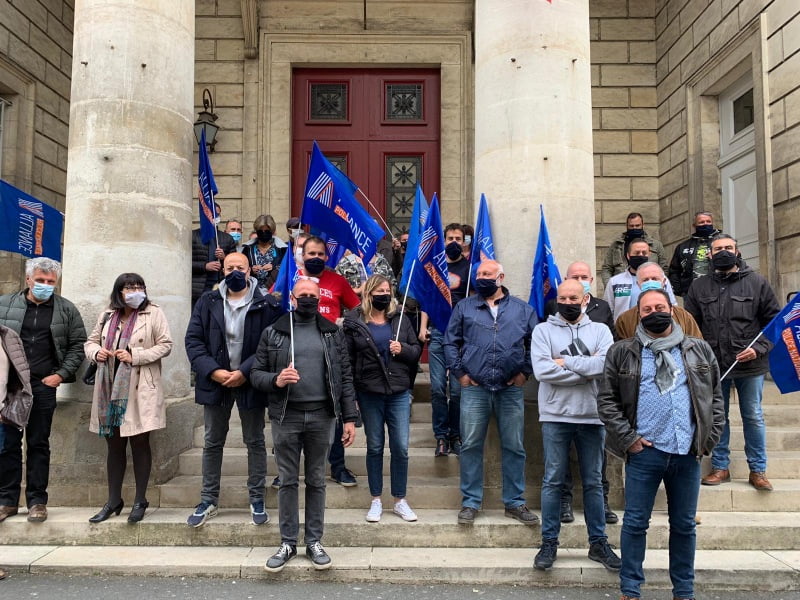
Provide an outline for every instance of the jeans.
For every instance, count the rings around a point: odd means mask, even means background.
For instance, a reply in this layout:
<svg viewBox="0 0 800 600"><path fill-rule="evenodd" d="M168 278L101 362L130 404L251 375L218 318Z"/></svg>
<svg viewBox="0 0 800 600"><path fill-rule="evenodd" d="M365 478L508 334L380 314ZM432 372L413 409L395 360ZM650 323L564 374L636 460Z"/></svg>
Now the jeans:
<svg viewBox="0 0 800 600"><path fill-rule="evenodd" d="M583 499L585 518L590 544L605 539L605 517L601 476L604 451L605 432L603 425L582 424L555 422L541 422L544 457L544 472L541 495L542 525L542 539L558 539L560 530L560 510L561 496L566 474L569 470L569 459L570 447L574 441L577 450L583 490Z"/></svg>
<svg viewBox="0 0 800 600"><path fill-rule="evenodd" d="M233 404L226 405L204 405L204 420L205 432L202 462L203 478L201 496L203 502L219 505L220 486L223 451L229 427L229 421ZM265 421L265 408L256 409L239 409L243 438L247 448L248 462L248 487L250 503L264 502L267 472L267 458L264 433Z"/></svg>
<svg viewBox="0 0 800 600"><path fill-rule="evenodd" d="M666 453L647 446L640 453L628 455L625 484L626 501L621 534L621 553L620 588L622 594L639 598L641 586L644 582L643 562L645 557L647 530L659 484L664 482L667 497L669 524L669 572L673 587L673 598L694 598L694 562L696 543L695 518L700 485L700 464L698 459L691 455L679 455Z"/></svg>
<svg viewBox="0 0 800 600"><path fill-rule="evenodd" d="M564 479L564 483L561 492L561 501L565 503L572 504L573 496L573 488L574 484L571 469L567 468ZM610 486L606 473L607 467L607 456L604 451L601 472L601 479L603 491L604 503L608 504L608 497Z"/></svg>
<svg viewBox="0 0 800 600"><path fill-rule="evenodd" d="M321 541L323 533L326 496L326 485L325 480L326 460L334 433L335 419L325 410L313 411L288 411L282 423L272 419L271 424L273 444L281 485L278 494L279 524L282 541L296 547L299 530L299 502L298 498L300 455L304 454L305 486L305 534L304 541L306 545Z"/></svg>
<svg viewBox="0 0 800 600"><path fill-rule="evenodd" d="M469 386L461 389L461 417L462 445L460 459L460 485L462 496L462 506L480 509L483 496L484 463L483 459L485 439L491 415L495 416L501 444L502 485L502 500L505 507L512 508L525 504L524 496L525 484L525 465L526 455L523 442L524 424L524 408L522 387L511 386L497 391L491 391L481 386Z"/></svg>
<svg viewBox="0 0 800 600"><path fill-rule="evenodd" d="M444 351L444 334L435 328L431 328L430 339L428 350L430 377L430 387L432 414L432 423L434 436L438 439L456 439L460 437L460 409L461 387L457 378L447 370ZM448 380L449 382L449 403L448 400Z"/></svg>
<svg viewBox="0 0 800 600"><path fill-rule="evenodd" d="M743 425L745 445L745 452L750 471L757 472L765 472L767 467L766 436L766 429L762 409L762 398L764 375L748 377L725 378L721 383L726 418L724 428L720 440L713 450L711 461L712 469L728 469L730 462L730 425L728 417L729 411L731 386L735 384L738 395L739 404Z"/></svg>
<svg viewBox="0 0 800 600"><path fill-rule="evenodd" d="M28 508L38 503L47 505L50 461L50 444L49 440L53 418L56 407L56 389L45 385L38 380L32 380L33 404L28 423L24 433L27 444L26 461L26 499ZM12 425L3 424L4 442L0 451L0 505L17 507L19 503L23 471L22 462L22 446L23 432Z"/></svg>
<svg viewBox="0 0 800 600"><path fill-rule="evenodd" d="M385 442L385 425L388 429L390 452L390 469L391 493L394 498L405 498L408 473L408 453L410 418L409 392L405 392L389 395L358 392L358 399L363 421L367 444L366 465L370 492L373 497L381 497L383 485L383 461Z"/></svg>

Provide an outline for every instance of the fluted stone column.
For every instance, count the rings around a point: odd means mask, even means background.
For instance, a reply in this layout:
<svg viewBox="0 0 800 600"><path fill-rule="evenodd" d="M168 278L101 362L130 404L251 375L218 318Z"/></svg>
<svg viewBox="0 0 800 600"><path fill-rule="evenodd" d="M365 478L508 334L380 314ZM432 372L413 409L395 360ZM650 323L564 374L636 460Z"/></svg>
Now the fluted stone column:
<svg viewBox="0 0 800 600"><path fill-rule="evenodd" d="M149 297L165 311L175 343L171 355L163 363L163 383L166 397L173 399L184 397L189 393L189 371L182 340L190 312L190 303L192 198L194 188L191 159L193 150L194 22L195 0L79 0L75 5L64 255L63 295L79 306L89 333L102 309L106 308L114 280L121 272L138 272L146 280ZM53 463L63 462L65 472L69 465L92 460L91 452L104 453L104 444L81 444L86 410L75 406L91 399L91 390L79 382L61 390L55 437L64 443ZM163 439L181 438L184 432L167 432ZM70 425L62 421L69 416L80 419ZM159 465L154 463L154 473L157 479Z"/></svg>

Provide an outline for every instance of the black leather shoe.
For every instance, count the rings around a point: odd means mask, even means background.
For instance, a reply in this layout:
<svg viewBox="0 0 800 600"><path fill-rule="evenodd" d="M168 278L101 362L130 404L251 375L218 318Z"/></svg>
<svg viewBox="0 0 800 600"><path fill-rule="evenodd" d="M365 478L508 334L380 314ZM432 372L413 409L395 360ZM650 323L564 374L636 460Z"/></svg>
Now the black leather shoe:
<svg viewBox="0 0 800 600"><path fill-rule="evenodd" d="M146 502L138 502L133 505L131 512L127 520L129 524L130 523L136 523L142 520L145 514L146 509L149 507L149 502L145 501Z"/></svg>
<svg viewBox="0 0 800 600"><path fill-rule="evenodd" d="M111 507L107 502L98 513L89 519L89 523L99 523L104 521L111 517L112 514L119 516L124 506L124 502L122 499L116 507Z"/></svg>

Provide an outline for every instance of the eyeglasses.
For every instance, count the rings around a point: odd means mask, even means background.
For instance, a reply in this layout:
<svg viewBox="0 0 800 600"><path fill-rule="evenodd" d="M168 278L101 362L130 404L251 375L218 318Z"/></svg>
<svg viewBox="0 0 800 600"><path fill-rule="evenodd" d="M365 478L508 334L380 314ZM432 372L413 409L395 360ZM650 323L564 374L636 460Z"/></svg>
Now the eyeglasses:
<svg viewBox="0 0 800 600"><path fill-rule="evenodd" d="M125 285L123 288L124 291L145 291L146 289L147 288L143 285Z"/></svg>

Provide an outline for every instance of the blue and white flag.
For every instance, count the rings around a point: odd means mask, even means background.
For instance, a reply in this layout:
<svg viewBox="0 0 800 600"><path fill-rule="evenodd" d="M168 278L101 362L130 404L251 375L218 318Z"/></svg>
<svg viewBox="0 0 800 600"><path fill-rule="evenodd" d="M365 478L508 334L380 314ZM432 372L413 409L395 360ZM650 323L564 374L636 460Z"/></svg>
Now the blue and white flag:
<svg viewBox="0 0 800 600"><path fill-rule="evenodd" d="M470 258L470 265L474 270L475 266L486 260L495 260L495 253L490 219L487 202L484 194L482 192L480 202L471 249Z"/></svg>
<svg viewBox="0 0 800 600"><path fill-rule="evenodd" d="M406 246L406 252L402 269L401 278L398 289L404 294L408 284L408 278L411 271L413 262L416 258L416 253L414 249L418 248L420 236L427 218L429 209L427 201L419 184L416 185L415 197L409 229L409 237ZM415 298L414 289L409 289L409 296Z"/></svg>
<svg viewBox="0 0 800 600"><path fill-rule="evenodd" d="M4 181L0 180L0 214L3 218L0 222L0 250L18 253L30 258L47 257L61 262L61 240L63 229L64 217L61 212L20 190Z"/></svg>
<svg viewBox="0 0 800 600"><path fill-rule="evenodd" d="M334 238L323 232L321 232L321 238L326 242L326 251L327 255L326 266L335 269L344 255L347 249Z"/></svg>
<svg viewBox="0 0 800 600"><path fill-rule="evenodd" d="M554 260L542 206L540 204L541 221L532 275L531 288L528 304L533 307L540 321L545 320L545 306L547 302L557 297L557 288L562 280L557 266Z"/></svg>
<svg viewBox="0 0 800 600"><path fill-rule="evenodd" d="M294 258L294 242L292 241L283 256L279 269L278 276L269 292L278 296L283 310L288 311L292 310L292 306L290 300L290 294L299 277L299 273Z"/></svg>
<svg viewBox="0 0 800 600"><path fill-rule="evenodd" d="M199 146L198 174L199 192L199 216L201 241L205 244L216 238L216 220L217 216L214 201L214 197L218 192L208 156L205 138L205 130L202 131Z"/></svg>
<svg viewBox="0 0 800 600"><path fill-rule="evenodd" d="M763 333L774 345L769 355L770 372L779 390L784 394L800 390L800 292L793 297L793 298L773 319L765 328Z"/></svg>
<svg viewBox="0 0 800 600"><path fill-rule="evenodd" d="M419 303L421 310L427 313L431 322L440 332L446 330L452 311L452 304L442 226L437 197L434 195L416 247L407 246L407 254L412 252L418 264L414 269L411 286L417 295L415 297Z"/></svg>
<svg viewBox="0 0 800 600"><path fill-rule="evenodd" d="M302 210L300 219L303 223L319 230L336 239L342 247L350 250L361 258L365 263L369 263L376 251L378 241L386 235L383 230L353 196L358 187L324 157L315 140L313 147Z"/></svg>

